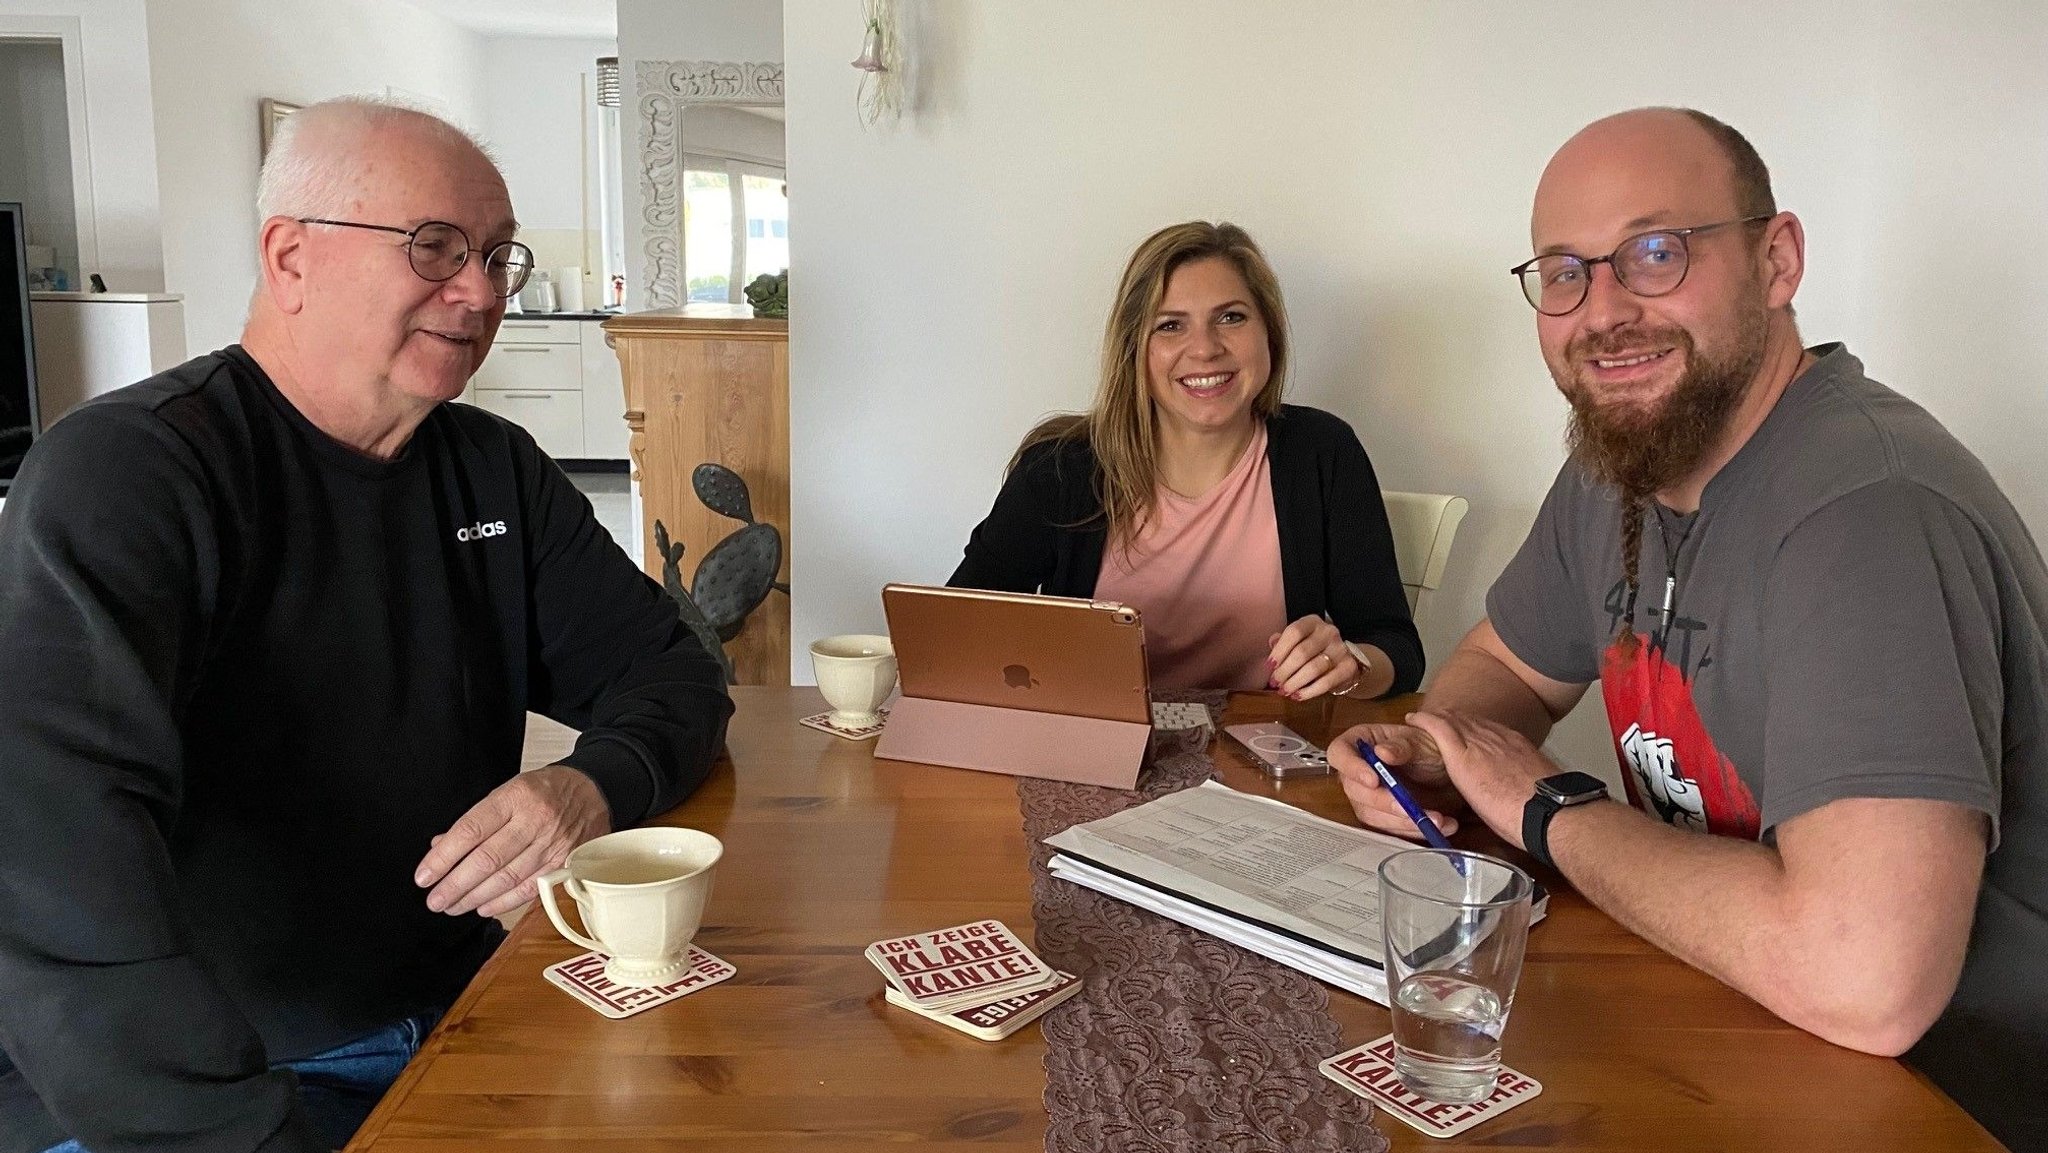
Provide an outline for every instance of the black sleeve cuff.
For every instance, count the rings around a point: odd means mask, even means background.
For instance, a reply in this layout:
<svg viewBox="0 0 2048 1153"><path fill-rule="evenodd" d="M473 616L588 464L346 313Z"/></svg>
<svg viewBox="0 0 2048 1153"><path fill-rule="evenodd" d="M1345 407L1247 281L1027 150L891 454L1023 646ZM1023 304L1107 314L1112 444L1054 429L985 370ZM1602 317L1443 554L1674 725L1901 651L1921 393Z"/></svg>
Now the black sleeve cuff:
<svg viewBox="0 0 2048 1153"><path fill-rule="evenodd" d="M603 794L610 810L612 829L617 830L637 826L653 814L648 813L656 793L654 774L639 753L627 744L612 738L599 737L580 740L572 753L561 762L591 778Z"/></svg>
<svg viewBox="0 0 2048 1153"><path fill-rule="evenodd" d="M1425 660L1419 637L1412 627L1408 630L1389 629L1377 630L1350 639L1357 643L1374 645L1387 655L1393 666L1394 681L1383 697L1390 697L1415 691L1420 685L1425 669Z"/></svg>

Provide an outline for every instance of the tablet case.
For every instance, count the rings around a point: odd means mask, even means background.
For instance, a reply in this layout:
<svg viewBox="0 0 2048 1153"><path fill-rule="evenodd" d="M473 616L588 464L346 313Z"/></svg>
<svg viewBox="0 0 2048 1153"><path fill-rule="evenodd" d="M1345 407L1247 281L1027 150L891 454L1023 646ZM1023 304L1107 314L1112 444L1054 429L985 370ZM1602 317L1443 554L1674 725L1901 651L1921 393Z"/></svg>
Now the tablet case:
<svg viewBox="0 0 2048 1153"><path fill-rule="evenodd" d="M876 748L876 757L1129 789L1135 786L1152 730L1141 615L1128 605L1083 599L892 584L882 592L899 666L902 690Z"/></svg>

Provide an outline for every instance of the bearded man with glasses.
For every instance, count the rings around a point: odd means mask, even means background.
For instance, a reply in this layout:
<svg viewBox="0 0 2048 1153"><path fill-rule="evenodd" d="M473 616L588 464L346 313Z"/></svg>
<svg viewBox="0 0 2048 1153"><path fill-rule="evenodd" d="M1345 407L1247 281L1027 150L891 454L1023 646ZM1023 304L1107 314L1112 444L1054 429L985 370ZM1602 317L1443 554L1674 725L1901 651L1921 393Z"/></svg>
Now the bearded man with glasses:
<svg viewBox="0 0 2048 1153"><path fill-rule="evenodd" d="M0 1151L156 1149L303 1151L342 1146L504 934L494 918L532 899L535 879L584 841L668 810L707 777L732 709L718 663L680 623L673 605L599 526L588 504L523 429L455 400L487 354L506 305L531 269L502 176L477 144L438 118L379 101L348 99L299 111L274 141L259 184L259 277L242 342L77 408L33 446L0 519L0 645L9 670L0 723ZM582 730L564 763L519 773L528 709Z"/></svg>
<svg viewBox="0 0 2048 1153"><path fill-rule="evenodd" d="M1591 124L1554 155L1538 187L1531 224L1535 256L1510 270L1535 311L1542 354L1571 408L1566 461L1525 543L1488 595L1488 616L1459 645L1408 725L1359 726L1331 745L1331 757L1363 822L1408 837L1416 828L1354 752L1351 738L1371 739L1448 826L1466 811L1550 867L1622 924L1804 1029L1845 1047L1907 1058L2014 1149L2048 1149L2048 1004L2039 970L2048 936L2048 572L2021 519L1980 463L1919 406L1872 380L1842 344L1803 348L1791 305L1804 271L1803 225L1775 204L1764 162L1734 128L1691 110L1641 109ZM1598 680L1629 803L1610 802L1599 778L1561 770L1538 746Z"/></svg>

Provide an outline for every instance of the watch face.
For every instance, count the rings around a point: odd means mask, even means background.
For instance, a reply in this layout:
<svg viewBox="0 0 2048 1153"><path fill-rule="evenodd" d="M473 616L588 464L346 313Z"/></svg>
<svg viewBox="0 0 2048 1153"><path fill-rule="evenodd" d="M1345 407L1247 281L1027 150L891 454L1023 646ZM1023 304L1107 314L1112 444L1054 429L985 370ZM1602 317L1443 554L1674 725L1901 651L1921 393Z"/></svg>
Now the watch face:
<svg viewBox="0 0 2048 1153"><path fill-rule="evenodd" d="M1539 791L1565 806L1597 800L1607 796L1607 788L1599 778L1581 771L1570 771L1542 779L1536 784Z"/></svg>

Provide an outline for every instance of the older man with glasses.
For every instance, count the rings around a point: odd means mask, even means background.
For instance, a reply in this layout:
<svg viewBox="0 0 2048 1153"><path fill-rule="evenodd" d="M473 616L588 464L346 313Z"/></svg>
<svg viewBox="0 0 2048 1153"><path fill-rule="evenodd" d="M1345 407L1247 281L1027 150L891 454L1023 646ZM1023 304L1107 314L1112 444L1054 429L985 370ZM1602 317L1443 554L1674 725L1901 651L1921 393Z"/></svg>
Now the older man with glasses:
<svg viewBox="0 0 2048 1153"><path fill-rule="evenodd" d="M1487 615L1453 654L1409 725L1362 726L1332 745L1332 759L1363 822L1412 837L1414 828L1348 739L1370 738L1449 825L1463 809L1561 874L1622 924L1820 1037L1867 1052L1906 1056L2014 1149L2048 1149L2048 1005L2040 969L2048 941L2048 570L2019 516L1978 461L1920 407L1872 380L1841 344L1803 348L1791 306L1805 263L1802 223L1775 205L1765 164L1739 132L1697 111L1647 108L1594 123L1562 147L1542 175L1532 217L1535 257L1512 269L1533 308L1547 367L1570 404L1569 455L1524 545L1490 592ZM1538 746L1597 679L1630 803L1612 803L1598 777L1562 771Z"/></svg>
<svg viewBox="0 0 2048 1153"><path fill-rule="evenodd" d="M506 305L532 268L501 175L475 142L439 119L378 101L342 99L298 112L274 143L259 186L260 276L242 342L74 410L32 448L0 522L0 652L7 654L0 718L0 1153L53 1149L315 1150L342 1145L503 935L498 924L576 844L670 808L707 776L731 710L718 663L679 622L674 606L607 536L585 501L524 430L454 400L486 356ZM518 773L529 708L583 731L565 763Z"/></svg>

